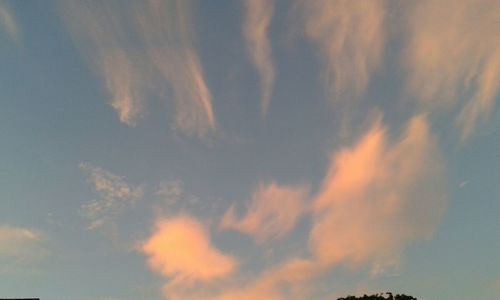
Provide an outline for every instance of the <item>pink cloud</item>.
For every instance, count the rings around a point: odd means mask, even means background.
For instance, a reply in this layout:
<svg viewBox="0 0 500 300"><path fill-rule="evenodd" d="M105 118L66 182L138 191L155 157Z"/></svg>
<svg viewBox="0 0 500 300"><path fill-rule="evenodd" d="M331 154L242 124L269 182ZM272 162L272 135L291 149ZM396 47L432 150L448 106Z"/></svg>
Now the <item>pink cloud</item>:
<svg viewBox="0 0 500 300"><path fill-rule="evenodd" d="M224 229L234 229L252 235L256 241L261 242L274 238L281 238L291 231L299 219L307 209L305 201L308 195L308 191L307 187L299 186L281 186L273 182L266 185L261 184L254 193L250 204L246 214L240 221L236 219L234 206L227 211L222 220L220 226Z"/></svg>
<svg viewBox="0 0 500 300"><path fill-rule="evenodd" d="M275 72L271 52L271 44L268 35L268 31L272 18L274 10L274 0L245 0L245 14L243 30L243 34L245 38L247 50L251 60L260 77L261 89L261 105L262 113L266 114L268 108L271 100L273 85L275 76Z"/></svg>
<svg viewBox="0 0 500 300"><path fill-rule="evenodd" d="M409 76L408 91L418 99L428 111L443 107L449 109L456 106L460 109L456 122L461 131L462 140L472 134L476 125L482 119L486 119L494 108L500 85L500 42L498 28L498 12L500 8L500 2L493 0L473 0L439 1L425 0L410 4L408 35L409 42L405 53L404 60Z"/></svg>
<svg viewBox="0 0 500 300"><path fill-rule="evenodd" d="M346 265L354 268L363 266L370 267L372 273L378 275L398 265L403 251L409 244L431 237L440 222L446 206L446 194L443 168L435 138L431 133L426 118L422 116L416 116L410 120L404 133L398 139L393 139L388 136L387 129L379 119L355 145L332 152L330 165L317 194L312 198L311 217L312 227L309 234L309 258L291 257L280 264L265 270L255 281L221 291L221 299L250 299L257 297L273 299L306 299L312 284L311 280L340 265Z"/></svg>
<svg viewBox="0 0 500 300"><path fill-rule="evenodd" d="M170 277L172 283L207 282L216 279L225 277L229 275L236 269L237 263L236 258L224 254L212 245L209 232L203 226L199 221L187 216L179 216L174 218L158 220L153 233L149 238L141 247L141 251L148 256L148 265L155 271L165 276Z"/></svg>
<svg viewBox="0 0 500 300"><path fill-rule="evenodd" d="M333 101L346 101L353 97L359 97L363 95L370 81L372 74L379 66L383 57L385 39L384 20L385 11L383 1L373 0L350 1L342 0L318 0L314 1L304 0L297 0L297 8L303 21L303 30L306 37L317 46L324 70L325 85L330 92L330 96Z"/></svg>
<svg viewBox="0 0 500 300"><path fill-rule="evenodd" d="M0 224L0 273L5 268L13 268L15 269L21 265L24 265L35 262L43 258L49 254L49 251L43 246L47 238L45 233L37 229L18 227L4 224Z"/></svg>
<svg viewBox="0 0 500 300"><path fill-rule="evenodd" d="M416 240L430 237L441 220L446 204L442 167L435 139L430 132L426 119L422 116L417 116L410 121L404 135L394 144L389 143L386 130L378 121L363 138L353 148L341 150L333 156L328 173L314 202L314 223L310 237L310 245L312 253L322 263L333 265L344 262L356 264L364 263L375 264L392 264L397 261L404 247Z"/></svg>

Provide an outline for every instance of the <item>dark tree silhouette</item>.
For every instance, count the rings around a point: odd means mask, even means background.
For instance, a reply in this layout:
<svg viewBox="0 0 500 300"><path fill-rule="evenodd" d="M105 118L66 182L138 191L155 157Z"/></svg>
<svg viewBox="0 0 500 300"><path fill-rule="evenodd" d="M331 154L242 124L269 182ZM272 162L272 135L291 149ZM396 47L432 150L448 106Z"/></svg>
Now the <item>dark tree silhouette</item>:
<svg viewBox="0 0 500 300"><path fill-rule="evenodd" d="M417 300L417 299L411 296L406 295L402 294L398 294L394 296L392 293L388 292L386 293L387 297L385 297L384 293L372 295L364 295L359 297L353 296L349 296L336 299L338 300Z"/></svg>

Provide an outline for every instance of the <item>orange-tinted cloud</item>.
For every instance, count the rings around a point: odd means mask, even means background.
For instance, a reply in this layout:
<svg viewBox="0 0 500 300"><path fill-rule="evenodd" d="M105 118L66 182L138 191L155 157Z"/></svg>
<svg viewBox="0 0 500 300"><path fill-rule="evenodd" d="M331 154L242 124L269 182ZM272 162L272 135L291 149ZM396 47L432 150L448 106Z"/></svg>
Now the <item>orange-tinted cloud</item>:
<svg viewBox="0 0 500 300"><path fill-rule="evenodd" d="M194 33L191 27L192 23L190 1L180 0L171 0L167 1L143 1L135 9L139 32L145 43L147 52L152 65L156 67L162 77L171 84L176 104L176 127L189 134L203 136L215 128L216 124L212 104L211 94L205 81L201 63L193 43Z"/></svg>
<svg viewBox="0 0 500 300"><path fill-rule="evenodd" d="M43 243L46 238L44 233L38 230L7 225L0 225L0 270L4 267L11 267L13 264L18 265L26 264L38 260L48 254L48 251L43 247Z"/></svg>
<svg viewBox="0 0 500 300"><path fill-rule="evenodd" d="M250 287L239 289L229 290L224 292L220 295L208 299L215 300L252 300L256 299L281 300L285 299L283 294L276 287L264 285L260 283Z"/></svg>
<svg viewBox="0 0 500 300"><path fill-rule="evenodd" d="M409 76L408 91L415 96L429 109L459 105L460 113L456 120L461 131L462 139L467 138L473 131L477 123L482 119L486 118L493 109L499 91L500 81L500 33L498 22L500 15L500 2L493 0L477 0L439 1L425 0L410 4L409 31L409 43L404 57Z"/></svg>
<svg viewBox="0 0 500 300"><path fill-rule="evenodd" d="M215 129L216 125L210 92L205 81L201 64L193 43L194 35L191 28L190 11L190 1L179 0L153 1L146 0L127 4L115 1L84 3L77 1L62 1L62 11L65 21L82 52L105 82L106 87L112 98L111 105L117 112L121 121L133 127L143 115L147 96L152 95L172 100L175 105L175 122L174 127L187 134L202 136ZM170 87L172 98L165 94L164 87L168 83Z"/></svg>
<svg viewBox="0 0 500 300"><path fill-rule="evenodd" d="M135 126L143 114L144 106L144 83L141 81L145 79L141 75L142 70L138 66L134 64L128 56L125 50L118 48L102 54L99 69L105 81L107 90L112 94L111 105L119 115L120 121L130 126Z"/></svg>
<svg viewBox="0 0 500 300"><path fill-rule="evenodd" d="M363 95L370 81L372 74L379 66L383 57L385 39L384 24L384 7L382 1L372 0L351 1L347 0L297 0L297 6L303 20L303 30L307 38L317 46L324 70L325 84L330 91L330 95L333 101L350 101L352 97L358 97Z"/></svg>
<svg viewBox="0 0 500 300"><path fill-rule="evenodd" d="M148 256L148 263L151 269L171 279L170 286L182 283L203 282L208 282L212 280L226 277L232 273L236 268L237 262L235 258L222 253L212 245L209 233L199 221L187 216L180 216L170 219L162 219L157 222L154 231L147 241L141 247L141 251Z"/></svg>
<svg viewBox="0 0 500 300"><path fill-rule="evenodd" d="M312 207L310 209L312 226L309 235L309 257L290 257L280 264L267 269L255 280L239 286L222 290L218 299L253 299L258 297L268 299L304 299L309 297L313 280L335 267L343 264L352 267L370 267L372 275L378 275L399 264L400 257L405 247L414 242L431 237L440 222L446 206L446 193L442 163L436 141L424 116L416 116L411 119L405 131L400 138L390 139L386 128L379 119L356 144L332 153L330 166L317 193L310 201Z"/></svg>
<svg viewBox="0 0 500 300"><path fill-rule="evenodd" d="M237 221L234 210L234 206L227 211L221 222L221 228L237 230L251 235L259 242L275 238L281 238L293 229L299 219L307 209L305 201L307 199L308 189L302 186L281 186L274 183L266 185L261 184L253 194L251 203L245 217Z"/></svg>
<svg viewBox="0 0 500 300"><path fill-rule="evenodd" d="M333 266L342 262L355 265L366 264L378 267L397 263L402 250L411 242L430 237L440 222L446 203L442 166L435 139L431 133L425 117L418 116L411 119L404 135L396 142L391 144L387 136L387 130L378 122L370 130L354 147L337 152L332 156L331 165L320 190L314 201L313 225L310 236L310 246L312 254L320 263Z"/></svg>
<svg viewBox="0 0 500 300"><path fill-rule="evenodd" d="M266 114L271 100L275 73L271 52L271 44L268 35L268 31L272 18L274 10L274 0L245 0L245 16L243 28L243 34L245 38L247 50L251 60L259 75L261 88L261 109L263 114Z"/></svg>
<svg viewBox="0 0 500 300"><path fill-rule="evenodd" d="M241 285L231 286L223 288L218 295L211 297L207 299L220 300L227 300L232 299L236 300L259 299L270 299L274 300L289 299L310 299L311 285L308 280L321 272L322 266L313 261L299 258L292 258L278 266L276 266L264 271L258 278L253 281L248 281Z"/></svg>

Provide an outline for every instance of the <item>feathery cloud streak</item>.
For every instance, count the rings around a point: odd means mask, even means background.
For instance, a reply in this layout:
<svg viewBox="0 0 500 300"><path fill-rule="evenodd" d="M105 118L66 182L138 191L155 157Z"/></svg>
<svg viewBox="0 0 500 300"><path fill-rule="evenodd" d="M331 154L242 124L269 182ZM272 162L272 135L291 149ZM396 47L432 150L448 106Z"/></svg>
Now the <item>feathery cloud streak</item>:
<svg viewBox="0 0 500 300"><path fill-rule="evenodd" d="M215 128L215 120L210 92L206 84L199 58L193 46L193 33L191 28L190 1L176 0L168 1L150 1L136 7L137 13L136 17L141 35L144 39L151 62L157 67L162 77L170 83L174 93L176 104L176 126L188 133L203 136L210 130Z"/></svg>
<svg viewBox="0 0 500 300"><path fill-rule="evenodd" d="M319 55L325 68L324 73L325 85L329 91L329 95L332 101L345 103L353 98L357 98L363 95L368 86L373 72L380 66L383 56L385 39L384 24L384 9L383 2L376 0L372 1L324 0L311 1L305 0L297 0L297 8L302 19L303 30L306 37L317 46Z"/></svg>
<svg viewBox="0 0 500 300"><path fill-rule="evenodd" d="M205 81L200 61L192 42L194 36L191 31L190 8L189 1L172 0L164 1L151 0L125 4L119 1L91 2L66 1L61 4L67 26L83 52L104 79L108 91L112 96L111 105L118 112L121 122L134 127L143 114L147 95L166 97L163 90L164 82L168 82L172 90L175 107L175 127L190 135L203 136L215 128L216 123L212 105L211 95Z"/></svg>
<svg viewBox="0 0 500 300"><path fill-rule="evenodd" d="M274 0L244 0L245 14L243 29L243 34L245 38L247 50L251 60L259 75L261 88L261 110L263 115L266 115L271 100L275 75L275 71L272 59L272 50L270 41L268 35L268 31L272 18L274 10Z"/></svg>
<svg viewBox="0 0 500 300"><path fill-rule="evenodd" d="M12 39L16 40L18 37L18 28L13 14L8 6L6 2L0 2L0 23L1 27L3 27L5 31Z"/></svg>
<svg viewBox="0 0 500 300"><path fill-rule="evenodd" d="M274 183L266 185L261 184L252 196L252 201L245 217L241 220L237 220L235 214L235 207L233 206L227 211L222 220L220 226L224 229L234 229L252 235L256 241L261 242L271 239L281 238L293 229L296 223L307 209L305 201L308 195L308 189L304 187L286 186L281 186Z"/></svg>
<svg viewBox="0 0 500 300"><path fill-rule="evenodd" d="M406 66L409 72L409 79L408 90L431 109L459 105L461 111L457 119L457 124L461 130L462 140L470 136L479 120L487 117L494 107L499 90L500 82L500 27L498 23L500 16L500 2L493 0L426 1L411 4L409 23L409 43L404 57Z"/></svg>

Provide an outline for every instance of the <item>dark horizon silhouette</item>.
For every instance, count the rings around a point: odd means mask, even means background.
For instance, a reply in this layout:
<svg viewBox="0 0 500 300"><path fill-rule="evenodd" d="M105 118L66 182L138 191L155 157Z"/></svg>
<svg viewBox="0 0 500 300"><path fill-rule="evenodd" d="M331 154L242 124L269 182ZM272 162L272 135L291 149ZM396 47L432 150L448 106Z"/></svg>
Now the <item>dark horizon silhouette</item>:
<svg viewBox="0 0 500 300"><path fill-rule="evenodd" d="M338 298L337 300L417 300L417 298L407 295L403 294L399 294L393 295L390 291L385 293L376 294L372 295L368 295L364 294L363 296L350 296ZM385 298L384 295L388 295Z"/></svg>

